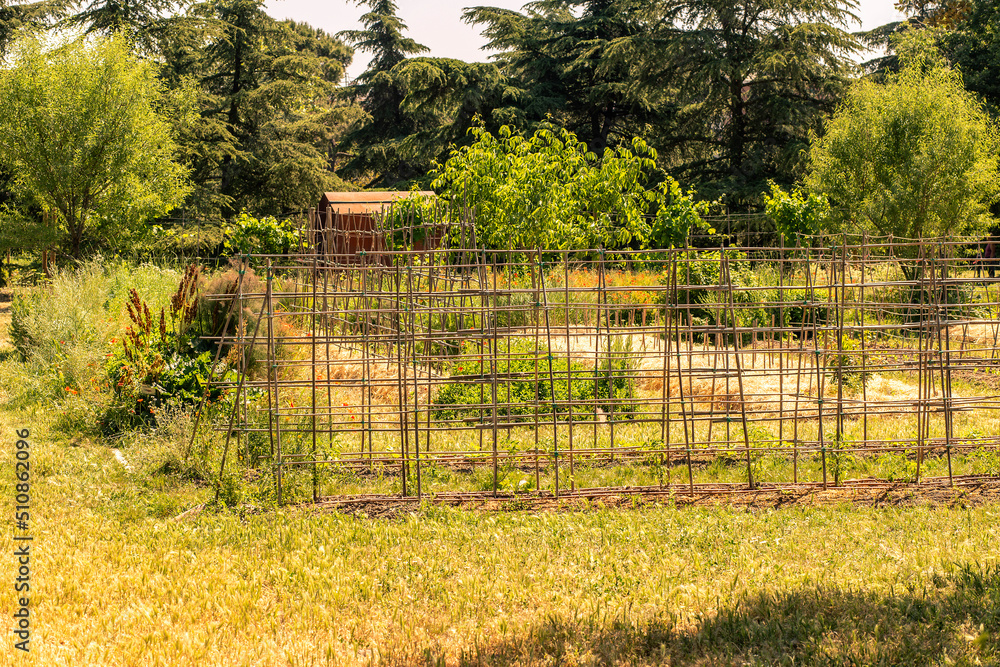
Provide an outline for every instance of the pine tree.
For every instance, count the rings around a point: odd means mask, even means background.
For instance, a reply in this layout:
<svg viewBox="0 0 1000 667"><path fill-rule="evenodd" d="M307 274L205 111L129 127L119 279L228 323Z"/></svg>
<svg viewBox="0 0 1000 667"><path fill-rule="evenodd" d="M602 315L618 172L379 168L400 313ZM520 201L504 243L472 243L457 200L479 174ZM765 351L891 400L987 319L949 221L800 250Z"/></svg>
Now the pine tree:
<svg viewBox="0 0 1000 667"><path fill-rule="evenodd" d="M64 15L71 4L70 0L42 0L34 2L19 3L0 0L0 57L5 57L10 45L20 31L40 30L50 25Z"/></svg>
<svg viewBox="0 0 1000 667"><path fill-rule="evenodd" d="M346 96L359 102L369 117L346 135L343 143L353 149L354 155L343 168L344 173L354 177L369 178L380 184L387 184L420 175L421 169L406 159L400 150L400 142L420 128L415 118L403 108L405 92L390 72L410 56L427 51L426 47L405 36L406 25L397 14L397 4L392 0L358 0L358 4L370 8L361 18L363 30L343 31L337 35L355 48L373 55L369 66L345 92Z"/></svg>
<svg viewBox="0 0 1000 667"><path fill-rule="evenodd" d="M159 44L170 37L170 33L180 27L176 16L191 0L93 0L79 12L68 18L67 23L70 27L83 27L85 34L97 33L103 35L122 34L127 35L134 44L147 54L156 53L159 49Z"/></svg>
<svg viewBox="0 0 1000 667"><path fill-rule="evenodd" d="M417 129L398 143L401 150L421 172L427 173L434 160L444 161L453 147L469 143L472 139L468 132L472 127L482 126L492 131L505 124L517 123L518 111L512 106L519 93L510 86L495 64L479 62L468 63L457 59L420 57L407 59L390 70L389 75L396 86L404 95L401 108L415 123Z"/></svg>
<svg viewBox="0 0 1000 667"><path fill-rule="evenodd" d="M834 110L854 69L849 56L859 47L855 38L843 29L852 17L853 0L680 0L661 9L670 22L649 35L644 64L647 80L659 80L676 88L677 115L654 143L685 179L701 183L700 191L709 196L726 193L729 208L739 210L758 206L769 179L785 184L794 181L804 167L802 155L808 144L810 133L821 130L822 122Z"/></svg>
<svg viewBox="0 0 1000 667"><path fill-rule="evenodd" d="M964 83L967 89L979 95L989 106L994 115L1000 114L1000 6L990 0L975 0L964 4L966 11L953 25L953 30L943 34L940 40L942 49L952 63L961 71Z"/></svg>
<svg viewBox="0 0 1000 667"><path fill-rule="evenodd" d="M198 190L190 205L197 213L229 216L245 208L257 214L275 214L304 209L315 202L322 191L340 184L330 168L329 147L338 118L331 98L351 57L351 50L336 38L302 23L275 20L265 13L261 0L213 0L197 8L197 15L214 28L191 42L175 44L168 54L168 76L194 99L189 103L194 113L179 114L177 125L186 161Z"/></svg>
<svg viewBox="0 0 1000 667"><path fill-rule="evenodd" d="M973 3L969 0L899 0L894 4L897 10L905 15L905 19L894 21L857 34L866 47L873 50L885 51L883 54L861 64L863 68L881 81L886 73L899 72L899 59L892 42L908 30L921 30L930 28L936 30L952 30L969 15ZM992 3L974 3L981 7Z"/></svg>
<svg viewBox="0 0 1000 667"><path fill-rule="evenodd" d="M491 7L477 7L466 10L465 21L485 27L483 32L489 39L488 48L500 51L497 61L502 71L521 92L520 97L524 120L530 125L549 118L572 130L599 154L606 147L635 134L655 118L666 103L659 86L639 86L637 63L627 47L629 42L648 30L649 2L641 0L541 0L526 6L526 13Z"/></svg>

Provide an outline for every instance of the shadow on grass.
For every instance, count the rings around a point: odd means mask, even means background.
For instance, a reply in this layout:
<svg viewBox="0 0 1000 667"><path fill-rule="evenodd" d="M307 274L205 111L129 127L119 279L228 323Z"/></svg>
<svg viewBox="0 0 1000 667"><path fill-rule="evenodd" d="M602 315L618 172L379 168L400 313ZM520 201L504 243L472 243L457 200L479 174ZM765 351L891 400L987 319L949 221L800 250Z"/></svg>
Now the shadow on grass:
<svg viewBox="0 0 1000 667"><path fill-rule="evenodd" d="M696 622L693 627L680 628L672 617L638 624L625 619L601 621L552 617L524 634L467 650L460 660L461 665L673 665L1000 665L1000 565L964 565L948 576L937 576L925 586L883 595L819 589L753 596ZM423 655L427 664L442 664L430 650Z"/></svg>

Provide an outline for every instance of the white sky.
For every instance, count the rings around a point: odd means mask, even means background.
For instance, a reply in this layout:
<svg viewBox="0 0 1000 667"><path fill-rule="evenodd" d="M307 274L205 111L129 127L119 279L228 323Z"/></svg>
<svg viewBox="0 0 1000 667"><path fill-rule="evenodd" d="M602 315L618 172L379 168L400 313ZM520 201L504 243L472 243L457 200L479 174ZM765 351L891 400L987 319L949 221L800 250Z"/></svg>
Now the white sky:
<svg viewBox="0 0 1000 667"><path fill-rule="evenodd" d="M501 7L519 10L527 0L397 0L399 15L408 26L407 35L430 48L429 56L455 58L467 61L485 60L490 55L480 49L485 42L477 27L462 23L462 8L480 5ZM346 0L269 0L266 4L267 11L277 19L289 18L307 22L330 33L360 28L358 20L367 9ZM869 29L903 17L894 9L894 0L861 0L857 13L861 20L861 28ZM348 71L348 78L354 78L366 69L369 55L358 51Z"/></svg>

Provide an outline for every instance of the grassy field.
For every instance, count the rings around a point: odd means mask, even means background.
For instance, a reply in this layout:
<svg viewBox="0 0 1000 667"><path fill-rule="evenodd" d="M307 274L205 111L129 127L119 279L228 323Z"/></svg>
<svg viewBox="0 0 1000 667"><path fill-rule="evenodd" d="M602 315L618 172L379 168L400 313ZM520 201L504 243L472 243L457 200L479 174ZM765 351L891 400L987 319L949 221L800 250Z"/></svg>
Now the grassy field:
<svg viewBox="0 0 1000 667"><path fill-rule="evenodd" d="M83 337L52 352L62 374L46 380L49 365L18 361L6 347L1 350L0 487L4 535L12 535L14 430L28 427L32 433L32 652L27 656L13 650L14 557L0 556L2 664L25 665L817 665L1000 665L1000 503L983 494L950 493L934 499L897 494L879 503L836 502L836 494L782 507L719 505L684 506L669 499L653 502L551 504L547 509L514 509L514 504L455 508L413 504L366 514L300 507L273 507L263 497L229 509L211 504L214 492L195 470L175 465L185 422L180 418L151 433L136 433L114 441L98 437L92 426L93 412L68 386L84 386L121 320L109 298L56 289L56 297L83 307L93 302L109 314L99 337ZM149 285L176 283L176 274L146 271ZM10 318L0 311L0 331Z"/></svg>
<svg viewBox="0 0 1000 667"><path fill-rule="evenodd" d="M138 478L126 472L107 447L61 436L46 428L44 413L4 413L2 428L33 427L35 478L33 593L34 634L32 660L16 659L13 664L65 665L608 664L910 664L998 664L1000 623L1000 505L879 507L840 505L750 511L724 507L675 509L670 505L514 513L424 506L379 519L290 508L252 513L208 511L176 522L170 518L208 498L208 490L180 480ZM2 559L0 579L13 580L13 560ZM9 592L3 596L3 616L10 625L12 602ZM12 497L11 477L5 474L0 493ZM10 437L2 452L11 461Z"/></svg>

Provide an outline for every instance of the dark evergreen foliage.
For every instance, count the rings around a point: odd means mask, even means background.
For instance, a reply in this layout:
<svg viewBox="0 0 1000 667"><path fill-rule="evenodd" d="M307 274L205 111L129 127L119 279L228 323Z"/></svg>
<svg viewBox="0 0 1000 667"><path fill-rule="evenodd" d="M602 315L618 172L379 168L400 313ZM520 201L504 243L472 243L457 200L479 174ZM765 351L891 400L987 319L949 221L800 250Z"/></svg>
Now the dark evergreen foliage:
<svg viewBox="0 0 1000 667"><path fill-rule="evenodd" d="M190 0L93 0L83 6L82 10L66 19L66 24L71 27L79 27L84 29L85 34L97 33L106 35L121 33L129 35L136 46L148 53L156 53L160 43L170 38L179 21L183 21L183 17L176 17Z"/></svg>
<svg viewBox="0 0 1000 667"><path fill-rule="evenodd" d="M672 82L677 113L655 144L684 182L695 182L706 197L723 196L732 211L759 207L768 179L788 185L800 175L811 132L820 132L824 121L835 108L854 69L850 56L858 47L857 40L844 30L854 4L848 0L679 0L670 10L671 23L657 30L650 38L647 80L659 78Z"/></svg>
<svg viewBox="0 0 1000 667"><path fill-rule="evenodd" d="M669 106L667 91L662 85L644 85L640 80L641 73L632 42L651 31L653 3L643 0L541 0L527 5L525 13L490 7L475 7L465 11L466 22L483 26L489 48L500 52L496 62L519 93L519 113L512 117L530 125L549 119L571 130L599 154L604 149L643 132L649 124L660 120Z"/></svg>
<svg viewBox="0 0 1000 667"><path fill-rule="evenodd" d="M34 2L19 3L0 0L0 57L5 56L11 43L20 31L35 31L47 27L64 16L72 5L71 0L41 0Z"/></svg>
<svg viewBox="0 0 1000 667"><path fill-rule="evenodd" d="M978 94L987 104L994 116L1000 114L1000 5L991 0L977 0L963 4L966 10L954 24L954 29L942 36L942 49L961 73L967 89Z"/></svg>
<svg viewBox="0 0 1000 667"><path fill-rule="evenodd" d="M367 114L367 118L355 126L344 138L343 144L354 152L343 168L343 172L354 177L384 185L419 176L426 170L426 160L408 160L401 144L407 137L421 129L417 118L402 107L406 94L392 70L409 56L428 51L426 47L405 36L406 25L397 14L397 4L392 0L358 0L358 5L367 6L370 10L360 18L364 30L346 31L337 34L356 49L372 54L372 59L368 68L344 93L349 99L357 101Z"/></svg>
<svg viewBox="0 0 1000 667"><path fill-rule="evenodd" d="M306 208L317 200L319 193L341 183L331 170L330 147L339 112L331 100L351 56L351 50L333 36L304 24L275 20L266 14L259 0L212 0L194 9L209 28L188 44L176 43L168 54L168 74L180 88L188 85L195 113L181 116L178 127L197 189L190 206L197 213L230 215L244 208L262 214L278 214Z"/></svg>

